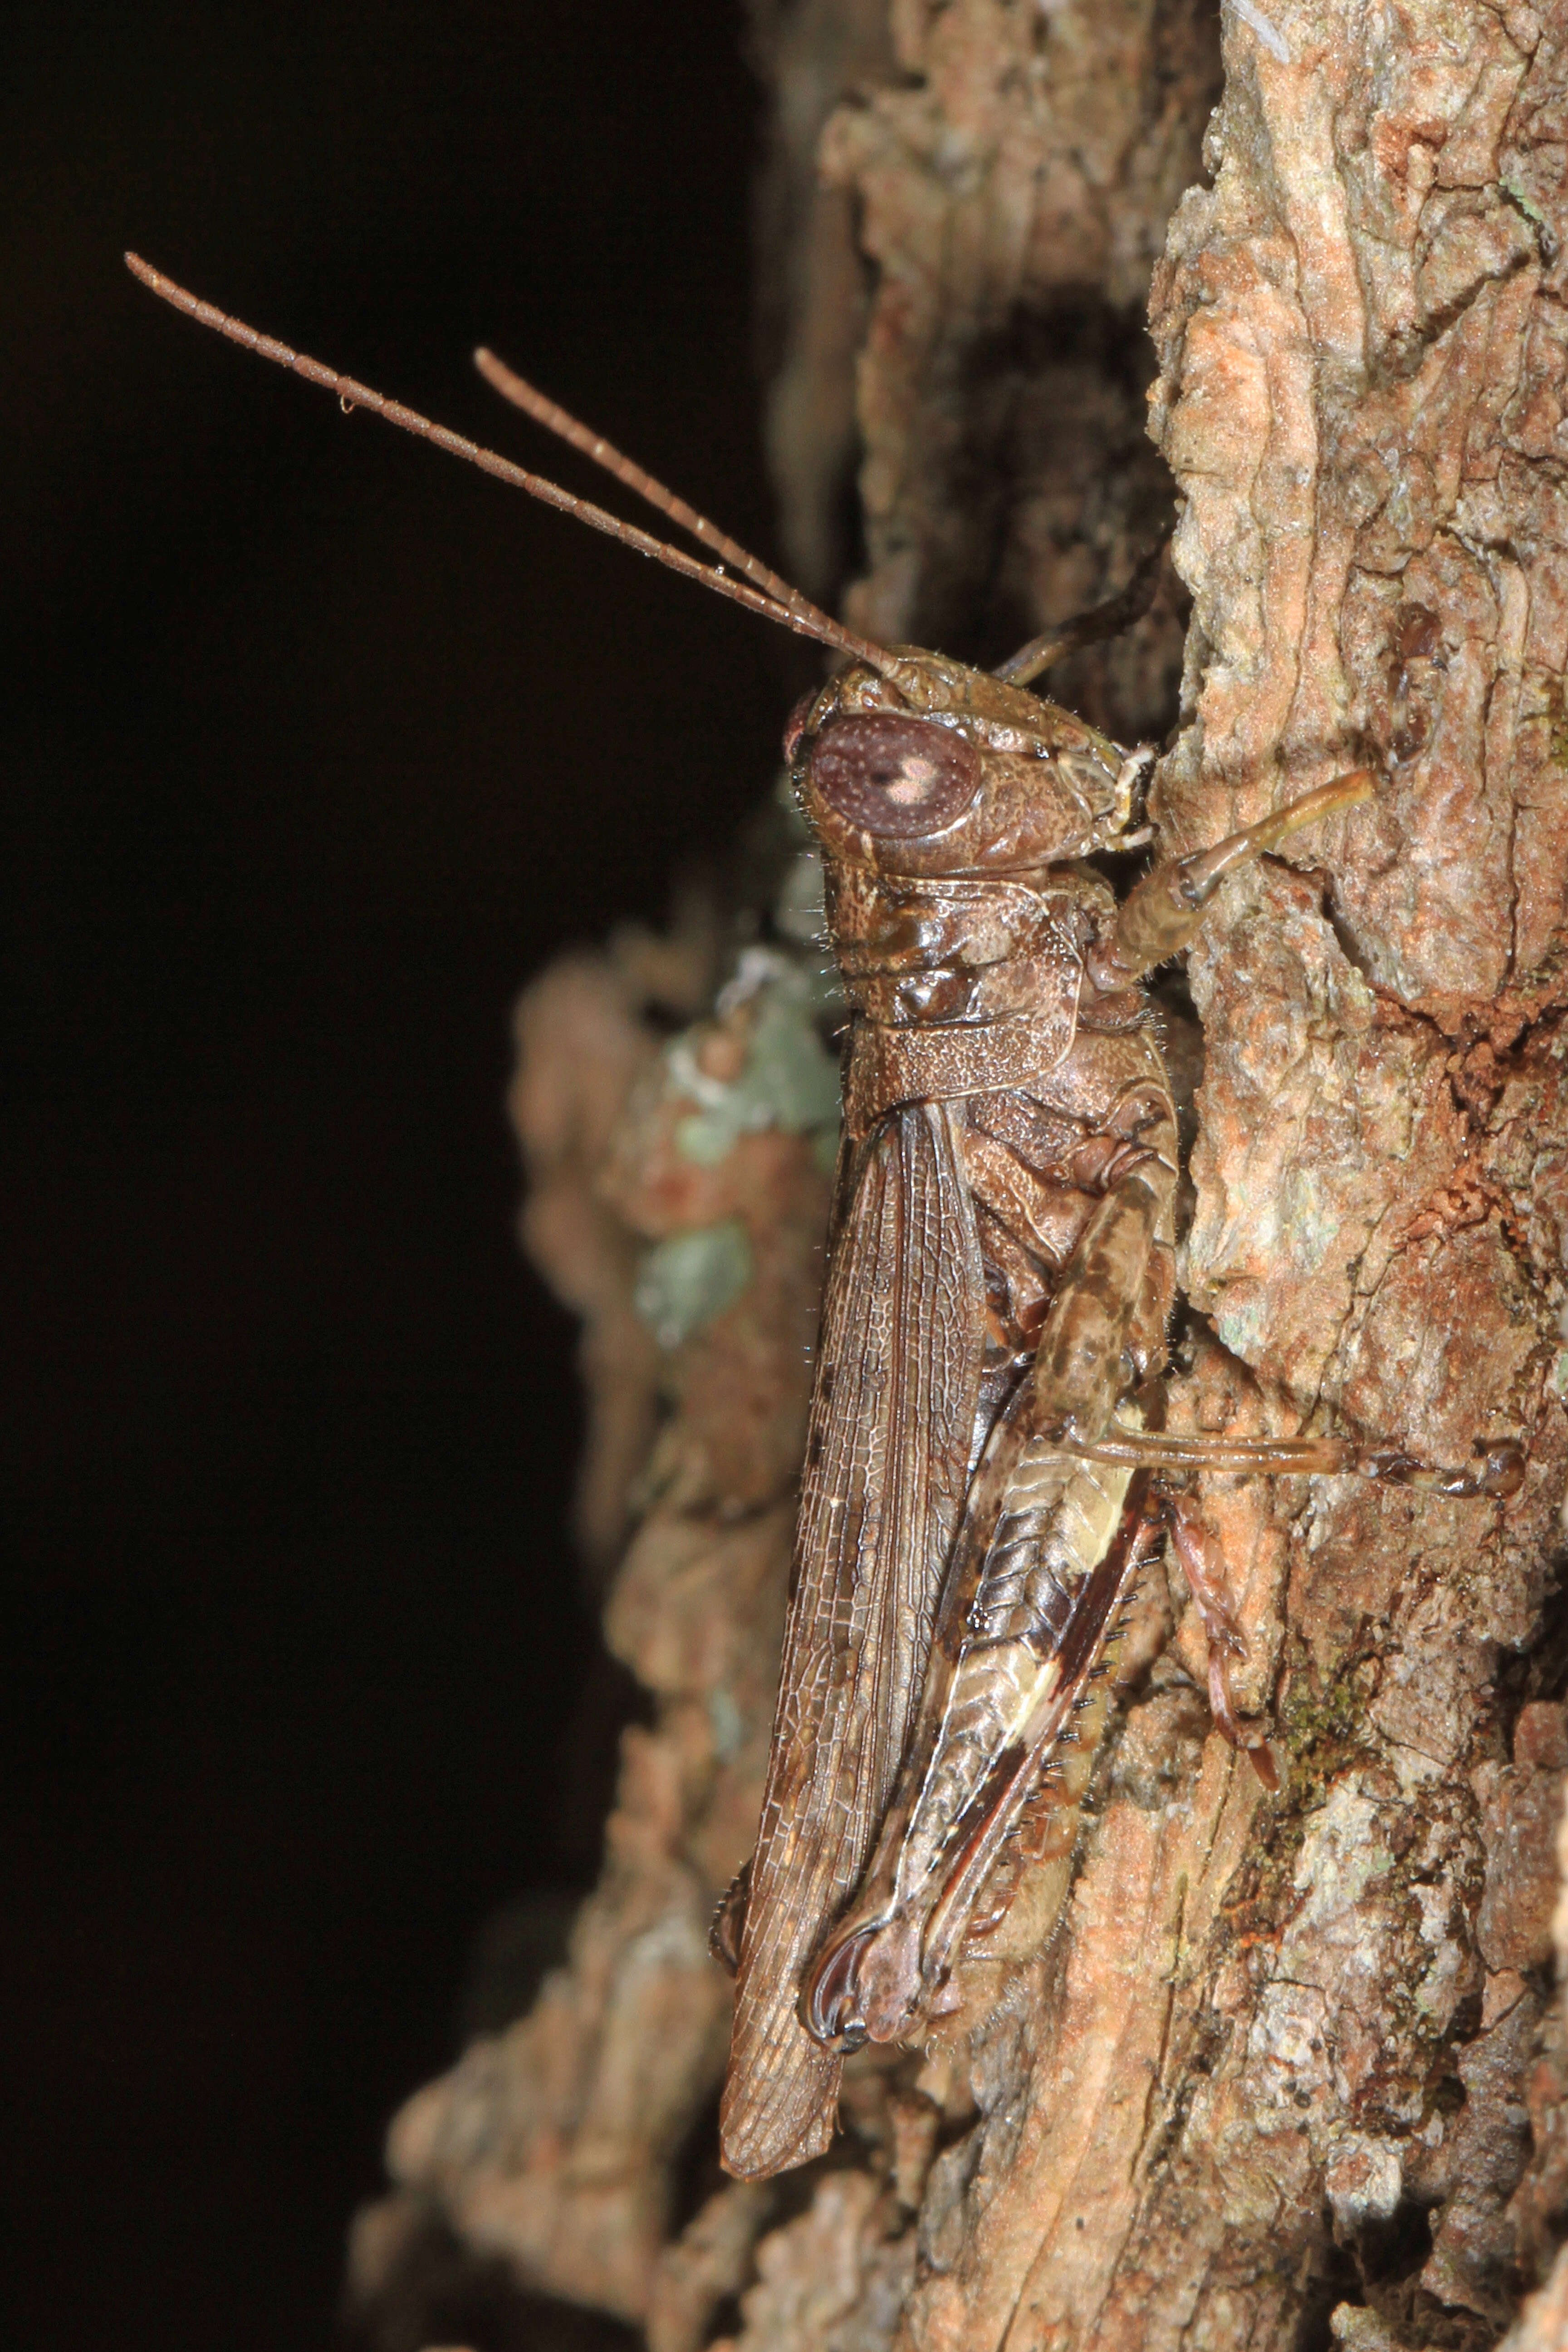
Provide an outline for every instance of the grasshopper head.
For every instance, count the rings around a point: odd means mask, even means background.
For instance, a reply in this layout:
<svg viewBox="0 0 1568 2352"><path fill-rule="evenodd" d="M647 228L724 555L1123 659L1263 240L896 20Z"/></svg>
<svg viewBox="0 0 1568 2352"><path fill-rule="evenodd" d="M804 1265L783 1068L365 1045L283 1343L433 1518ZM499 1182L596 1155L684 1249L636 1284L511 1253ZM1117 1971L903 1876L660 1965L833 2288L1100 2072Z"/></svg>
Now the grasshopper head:
<svg viewBox="0 0 1568 2352"><path fill-rule="evenodd" d="M891 875L927 877L1026 873L1115 845L1128 825L1138 763L1080 719L1023 688L931 653L902 649L885 672L854 664L796 711L784 742L805 811L831 855Z"/></svg>

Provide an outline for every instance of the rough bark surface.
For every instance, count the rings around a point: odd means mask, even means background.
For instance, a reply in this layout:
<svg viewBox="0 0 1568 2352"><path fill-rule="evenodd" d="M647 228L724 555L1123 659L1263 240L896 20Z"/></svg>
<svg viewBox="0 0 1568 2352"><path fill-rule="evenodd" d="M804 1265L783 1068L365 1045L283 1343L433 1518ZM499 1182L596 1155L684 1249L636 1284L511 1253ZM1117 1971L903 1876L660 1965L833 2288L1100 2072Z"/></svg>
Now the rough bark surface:
<svg viewBox="0 0 1568 2352"><path fill-rule="evenodd" d="M357 2276L372 2297L399 2234L430 2214L531 2284L643 2321L654 2352L828 2352L1440 2346L1538 2352L1568 2340L1568 2280L1552 2265L1568 2213L1568 2032L1551 1986L1568 1660L1553 1580L1564 1486L1568 805L1568 31L1561 12L1465 0L1296 0L1259 29L1227 11L1220 106L1209 11L1179 0L816 4L759 20L779 105L765 217L777 225L771 437L793 546L820 588L833 565L853 320L866 562L846 607L858 627L984 657L1119 584L1176 495L1175 566L1192 598L1176 723L1152 797L1163 844L1196 846L1363 760L1385 778L1375 803L1227 886L1189 971L1205 1045L1173 1424L1240 1435L1333 1426L1453 1461L1480 1431L1525 1440L1527 1487L1502 1507L1326 1480L1205 1482L1251 1648L1237 1695L1274 1723L1286 1785L1270 1798L1207 1725L1200 1628L1157 1590L1130 1645L1061 1935L999 1988L994 2011L916 2057L850 2068L842 2146L781 2189L725 2187L704 2167L727 1993L701 1952L707 1909L750 1843L771 1700L824 1181L804 971L786 948L671 1046L658 1045L623 952L534 1000L521 1123L560 1197L529 1240L566 1296L595 1304L606 1434L595 1528L613 1529L656 1387L670 1400L608 1610L609 1640L659 1701L653 1728L629 1735L603 1882L534 2011L405 2108L391 2139L399 2198L361 2222ZM1130 637L1051 682L1128 740L1171 719L1181 628L1170 596ZM637 1283L633 1244L663 1250L638 1294L664 1347L611 1345ZM784 874L780 940L808 902L805 863ZM585 1108L595 1053L621 1075ZM684 1236L697 1308L673 1283Z"/></svg>
<svg viewBox="0 0 1568 2352"><path fill-rule="evenodd" d="M519 1008L522 1063L511 1106L534 1182L525 1240L563 1296L590 1309L584 1367L595 1382L595 1523L633 1509L638 1524L607 1599L605 1640L657 1703L654 1725L626 1731L601 1884L577 1916L565 1965L550 1974L531 2011L504 2033L475 2042L454 2073L416 2095L393 2124L387 2161L403 2194L359 2217L351 2259L351 2298L372 2312L385 2305L434 2222L481 2259L503 2258L530 2286L636 2320L647 2315L656 2259L668 2233L676 2161L722 2069L730 1989L706 1950L711 1912L753 1836L776 1678L810 1338L837 1116L837 1071L815 1032L816 982L805 958L758 950L721 1009L661 1045L655 1020L702 995L710 941L658 943L637 935L549 972ZM635 1465L624 1437L662 1399L663 1426ZM642 1340L618 1355L615 1342L635 1324L659 1361L650 1374Z"/></svg>

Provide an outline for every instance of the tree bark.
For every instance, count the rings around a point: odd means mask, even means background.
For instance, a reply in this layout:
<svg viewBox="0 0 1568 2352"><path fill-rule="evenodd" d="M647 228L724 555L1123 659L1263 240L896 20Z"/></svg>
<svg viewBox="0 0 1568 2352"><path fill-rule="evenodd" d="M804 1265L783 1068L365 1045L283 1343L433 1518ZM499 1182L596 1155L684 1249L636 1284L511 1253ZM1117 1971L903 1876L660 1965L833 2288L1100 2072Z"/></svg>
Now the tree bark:
<svg viewBox="0 0 1568 2352"><path fill-rule="evenodd" d="M1249 1646L1237 1696L1274 1727L1285 1786L1270 1798L1207 1722L1201 1628L1158 1578L1129 1647L1061 1934L917 2059L850 2070L843 2146L785 2192L723 2186L704 2167L726 1998L700 1949L704 1912L750 1843L782 1603L822 1133L784 1094L689 1157L700 1066L720 1088L742 1084L778 972L659 1055L623 959L609 1013L642 1080L576 1176L620 1221L589 1276L532 1234L564 1288L625 1305L626 1245L743 1226L750 1276L665 1349L673 1414L641 1486L642 1521L610 1601L610 1641L660 1699L656 1726L630 1738L604 1881L536 2011L416 2098L393 2131L400 2198L362 2224L358 2275L372 2296L402 2232L430 2214L531 2283L645 2322L654 2352L849 2347L1486 2347L1549 2270L1568 2201L1562 2022L1550 1991L1555 1834L1567 1757L1561 1604L1549 1605L1563 1500L1568 1118L1563 1064L1568 614L1568 33L1561 13L1467 0L1298 0L1273 20L1226 12L1222 92L1210 10L1194 0L804 4L760 13L756 39L777 100L764 221L773 223L771 437L790 543L815 589L833 569L853 366L865 563L844 604L857 628L984 659L1120 585L1174 502L1180 597L1049 683L1125 740L1173 725L1151 799L1163 848L1202 845L1352 764L1378 769L1377 800L1227 885L1188 970L1204 1047L1173 1423L1233 1435L1333 1427L1452 1462L1483 1433L1525 1440L1527 1487L1505 1507L1329 1481L1205 1481Z"/></svg>

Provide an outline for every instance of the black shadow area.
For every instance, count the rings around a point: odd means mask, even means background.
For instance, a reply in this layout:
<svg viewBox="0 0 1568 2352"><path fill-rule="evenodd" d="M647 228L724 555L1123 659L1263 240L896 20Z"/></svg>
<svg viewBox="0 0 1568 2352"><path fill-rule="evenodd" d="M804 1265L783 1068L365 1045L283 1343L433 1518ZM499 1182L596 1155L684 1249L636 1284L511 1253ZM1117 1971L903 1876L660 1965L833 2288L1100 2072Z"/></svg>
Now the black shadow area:
<svg viewBox="0 0 1568 2352"><path fill-rule="evenodd" d="M0 1978L7 2044L0 2252L14 2337L66 2352L304 2347L330 2340L348 2214L377 2184L384 2121L448 2056L465 1945L505 1900L591 1879L595 1835L562 1792L596 1670L563 1521L576 1430L570 1329L514 1250L519 1180L502 1109L514 992L561 946L662 909L671 869L699 843L723 839L768 782L781 708L779 656L761 625L198 331L132 283L119 256L130 245L219 305L473 435L594 487L475 378L467 354L484 339L767 552L751 365L748 194L755 114L736 11L569 5L79 6L65 4L13 21L0 110L5 435L4 937L7 1613Z"/></svg>

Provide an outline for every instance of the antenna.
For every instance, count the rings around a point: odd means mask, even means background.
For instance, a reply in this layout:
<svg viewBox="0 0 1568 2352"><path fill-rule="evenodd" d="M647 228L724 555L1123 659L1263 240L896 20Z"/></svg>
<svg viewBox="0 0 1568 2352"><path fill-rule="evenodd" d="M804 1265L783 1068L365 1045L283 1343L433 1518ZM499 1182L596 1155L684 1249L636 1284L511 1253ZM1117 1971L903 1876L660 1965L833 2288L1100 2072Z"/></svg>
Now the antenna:
<svg viewBox="0 0 1568 2352"><path fill-rule="evenodd" d="M123 257L132 273L161 299L227 339L337 394L345 411L363 406L390 424L422 438L674 571L794 631L865 661L886 676L897 668L896 657L838 625L655 482L637 468L616 475L658 504L669 500L667 511L766 587L752 586L695 559L550 481L479 446L226 314L192 294L132 252ZM595 437L563 411L555 412L580 439L574 445L592 449ZM616 469L630 463L610 450Z"/></svg>
<svg viewBox="0 0 1568 2352"><path fill-rule="evenodd" d="M474 354L476 366L487 382L508 401L596 464L748 578L756 587L794 615L836 628L839 625L779 575L632 459L517 373L482 346ZM881 651L843 631L843 635L868 659Z"/></svg>

